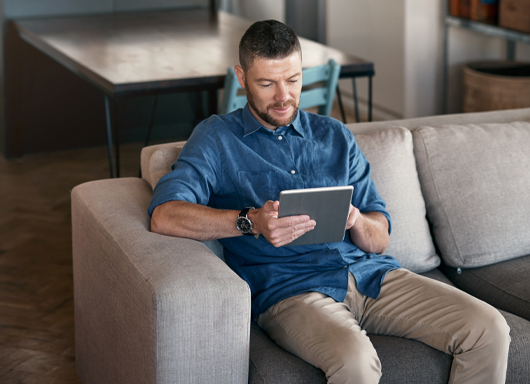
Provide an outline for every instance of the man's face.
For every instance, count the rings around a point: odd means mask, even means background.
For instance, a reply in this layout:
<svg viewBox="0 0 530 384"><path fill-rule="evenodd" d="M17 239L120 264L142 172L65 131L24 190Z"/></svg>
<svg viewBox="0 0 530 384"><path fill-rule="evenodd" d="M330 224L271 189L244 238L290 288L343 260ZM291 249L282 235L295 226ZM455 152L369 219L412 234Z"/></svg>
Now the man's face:
<svg viewBox="0 0 530 384"><path fill-rule="evenodd" d="M274 60L255 58L250 69L245 73L241 67L236 66L235 70L240 84L246 91L249 108L258 121L264 126L272 130L282 126L288 125L296 118L302 85L302 61L299 53L296 52L286 58Z"/></svg>

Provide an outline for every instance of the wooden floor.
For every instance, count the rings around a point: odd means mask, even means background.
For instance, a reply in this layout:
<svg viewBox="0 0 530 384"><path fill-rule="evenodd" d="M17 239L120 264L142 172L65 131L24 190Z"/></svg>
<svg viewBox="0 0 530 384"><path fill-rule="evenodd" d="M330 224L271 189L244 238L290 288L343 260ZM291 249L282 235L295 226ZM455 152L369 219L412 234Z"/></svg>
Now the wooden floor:
<svg viewBox="0 0 530 384"><path fill-rule="evenodd" d="M107 178L109 173L105 147L27 156L17 160L6 160L0 156L0 383L7 384L15 383L34 384L61 383L81 383L75 370L71 243L70 192L75 185L91 180ZM122 176L138 176L140 144L122 145Z"/></svg>
<svg viewBox="0 0 530 384"><path fill-rule="evenodd" d="M70 190L75 186L86 181L107 178L109 174L106 147L93 148L27 156L14 160L6 160L0 154L0 384L68 384L81 383L75 370L73 292L71 250ZM121 145L121 176L138 176L141 143ZM348 121L354 121L354 117L348 114ZM332 114L337 117L336 111Z"/></svg>

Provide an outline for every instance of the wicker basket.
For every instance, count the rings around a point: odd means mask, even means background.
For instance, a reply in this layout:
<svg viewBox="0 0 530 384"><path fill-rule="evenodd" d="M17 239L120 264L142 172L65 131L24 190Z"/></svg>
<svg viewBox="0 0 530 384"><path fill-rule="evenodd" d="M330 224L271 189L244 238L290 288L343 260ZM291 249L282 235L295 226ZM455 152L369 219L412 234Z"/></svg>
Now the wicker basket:
<svg viewBox="0 0 530 384"><path fill-rule="evenodd" d="M530 107L530 63L514 62L509 62L489 61L487 62L480 62L470 63L464 66L464 104L463 108L464 112L474 112L521 108Z"/></svg>

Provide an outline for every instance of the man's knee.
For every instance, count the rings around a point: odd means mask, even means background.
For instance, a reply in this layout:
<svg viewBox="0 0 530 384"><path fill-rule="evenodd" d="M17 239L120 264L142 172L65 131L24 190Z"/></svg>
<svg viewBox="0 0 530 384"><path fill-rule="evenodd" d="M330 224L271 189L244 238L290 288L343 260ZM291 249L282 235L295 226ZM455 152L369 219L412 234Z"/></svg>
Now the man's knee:
<svg viewBox="0 0 530 384"><path fill-rule="evenodd" d="M495 344L495 348L503 348L508 349L511 340L510 333L510 329L504 317L498 310L494 309L491 316L491 329L490 331L491 335L490 339L490 343Z"/></svg>
<svg viewBox="0 0 530 384"><path fill-rule="evenodd" d="M510 329L505 319L499 311L490 305L483 302L480 302L471 319L468 319L468 326L471 329L470 334L474 334L476 338L476 344L475 348L480 346L488 348L498 351L508 351L509 346L511 339L509 333L510 333Z"/></svg>
<svg viewBox="0 0 530 384"><path fill-rule="evenodd" d="M336 361L330 367L326 374L328 378L328 383L378 383L381 377L381 363L373 346L369 342L360 349L358 343L356 347L339 350L335 356Z"/></svg>

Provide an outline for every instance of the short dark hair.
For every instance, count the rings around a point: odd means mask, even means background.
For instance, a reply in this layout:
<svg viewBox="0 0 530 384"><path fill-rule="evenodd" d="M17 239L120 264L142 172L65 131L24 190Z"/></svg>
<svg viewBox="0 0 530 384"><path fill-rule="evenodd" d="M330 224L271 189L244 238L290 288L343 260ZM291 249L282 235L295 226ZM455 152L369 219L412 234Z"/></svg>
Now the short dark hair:
<svg viewBox="0 0 530 384"><path fill-rule="evenodd" d="M249 27L241 39L239 46L239 58L241 66L245 72L252 66L253 61L256 57L264 59L282 59L297 51L302 56L300 43L296 33L288 26L276 20L257 21Z"/></svg>

